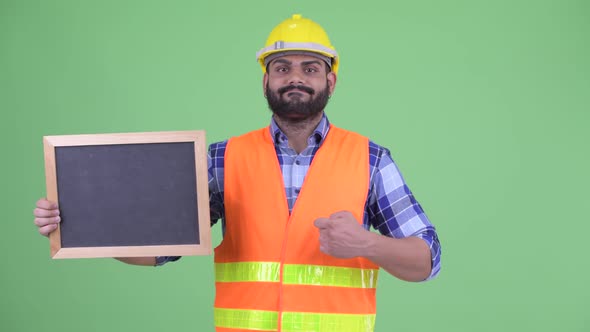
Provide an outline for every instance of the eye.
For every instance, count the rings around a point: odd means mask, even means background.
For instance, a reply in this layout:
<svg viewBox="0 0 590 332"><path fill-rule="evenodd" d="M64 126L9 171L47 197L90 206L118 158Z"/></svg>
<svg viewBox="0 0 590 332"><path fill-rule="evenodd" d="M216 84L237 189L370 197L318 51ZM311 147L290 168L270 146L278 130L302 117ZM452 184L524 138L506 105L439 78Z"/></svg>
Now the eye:
<svg viewBox="0 0 590 332"><path fill-rule="evenodd" d="M319 71L314 67L306 67L304 70L305 73L315 73Z"/></svg>
<svg viewBox="0 0 590 332"><path fill-rule="evenodd" d="M279 66L275 68L275 71L280 73L284 73L288 72L289 69L285 66Z"/></svg>

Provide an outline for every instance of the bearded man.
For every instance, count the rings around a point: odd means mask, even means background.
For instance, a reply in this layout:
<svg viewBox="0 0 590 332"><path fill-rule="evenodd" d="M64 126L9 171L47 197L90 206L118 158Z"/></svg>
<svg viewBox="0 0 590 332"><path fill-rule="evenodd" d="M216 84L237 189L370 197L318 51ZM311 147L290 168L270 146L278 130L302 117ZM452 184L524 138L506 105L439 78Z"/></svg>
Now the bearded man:
<svg viewBox="0 0 590 332"><path fill-rule="evenodd" d="M214 310L216 330L226 332L249 331L353 331L372 332L375 324L377 276L380 268L403 281L422 281L432 279L440 270L440 245L435 229L405 183L388 150L365 137L330 124L324 110L336 87L339 58L326 33L318 24L299 15L294 15L273 29L264 47L256 55L263 72L262 87L273 116L269 126L225 141L211 144L208 152L210 207L212 224L222 220L223 240L215 250L216 297ZM59 210L53 202L41 198L34 213L39 232L46 236L55 229L59 219ZM118 258L129 264L160 266L180 257Z"/></svg>

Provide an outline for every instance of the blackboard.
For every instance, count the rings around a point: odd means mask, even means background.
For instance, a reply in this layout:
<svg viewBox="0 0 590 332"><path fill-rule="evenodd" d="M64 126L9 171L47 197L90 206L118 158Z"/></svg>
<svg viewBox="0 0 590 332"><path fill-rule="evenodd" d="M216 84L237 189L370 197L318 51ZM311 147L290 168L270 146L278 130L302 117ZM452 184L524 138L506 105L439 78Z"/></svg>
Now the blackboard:
<svg viewBox="0 0 590 332"><path fill-rule="evenodd" d="M133 257L207 255L211 253L207 165L204 131L160 132L76 135L44 136L44 145L47 198L58 203L62 220L57 230L50 234L50 249L52 258Z"/></svg>

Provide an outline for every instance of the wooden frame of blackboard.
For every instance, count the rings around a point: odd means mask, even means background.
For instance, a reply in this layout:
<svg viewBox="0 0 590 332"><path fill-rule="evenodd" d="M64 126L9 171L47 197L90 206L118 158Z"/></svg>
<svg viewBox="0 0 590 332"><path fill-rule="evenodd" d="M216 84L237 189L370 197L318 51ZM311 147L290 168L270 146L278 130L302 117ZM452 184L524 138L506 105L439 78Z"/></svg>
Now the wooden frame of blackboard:
<svg viewBox="0 0 590 332"><path fill-rule="evenodd" d="M199 255L211 255L211 243L207 161L207 155L205 139L205 131L189 131L146 132L128 133L98 134L43 136L47 199L60 204L58 189L60 180L57 176L56 149L63 147L80 147L109 146L117 145L122 146L131 146L135 144L146 146L170 143L192 143L194 147L194 170L196 200L195 204L197 217L195 221L197 232L197 243L170 243L154 245L104 245L69 247L62 246L61 224L55 231L50 234L50 254L53 259L70 258L128 257L178 256ZM72 220L65 220L61 222L75 222ZM167 223L163 219L161 223Z"/></svg>

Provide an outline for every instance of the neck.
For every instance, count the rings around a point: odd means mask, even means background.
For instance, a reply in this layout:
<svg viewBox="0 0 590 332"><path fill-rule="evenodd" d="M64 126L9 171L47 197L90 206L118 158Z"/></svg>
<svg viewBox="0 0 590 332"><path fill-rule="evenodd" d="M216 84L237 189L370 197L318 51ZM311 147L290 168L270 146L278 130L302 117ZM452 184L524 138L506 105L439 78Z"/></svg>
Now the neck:
<svg viewBox="0 0 590 332"><path fill-rule="evenodd" d="M309 137L322 119L323 111L313 117L300 120L298 119L284 119L274 115L273 117L279 127L287 137L290 147L294 149L299 155L307 146Z"/></svg>

